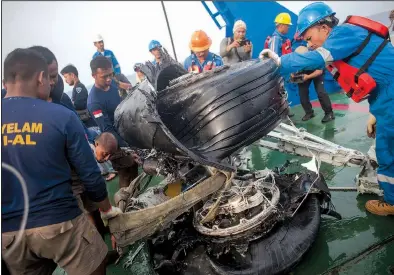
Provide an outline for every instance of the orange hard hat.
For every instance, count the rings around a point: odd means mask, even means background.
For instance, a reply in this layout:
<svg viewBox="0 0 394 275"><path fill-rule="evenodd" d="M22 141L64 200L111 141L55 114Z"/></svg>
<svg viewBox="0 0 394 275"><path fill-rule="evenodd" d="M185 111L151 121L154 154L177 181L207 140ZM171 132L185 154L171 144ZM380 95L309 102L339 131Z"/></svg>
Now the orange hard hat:
<svg viewBox="0 0 394 275"><path fill-rule="evenodd" d="M209 49L212 43L212 41L204 31L200 30L196 31L192 34L191 40L189 44L190 49L194 52L201 52L206 50Z"/></svg>

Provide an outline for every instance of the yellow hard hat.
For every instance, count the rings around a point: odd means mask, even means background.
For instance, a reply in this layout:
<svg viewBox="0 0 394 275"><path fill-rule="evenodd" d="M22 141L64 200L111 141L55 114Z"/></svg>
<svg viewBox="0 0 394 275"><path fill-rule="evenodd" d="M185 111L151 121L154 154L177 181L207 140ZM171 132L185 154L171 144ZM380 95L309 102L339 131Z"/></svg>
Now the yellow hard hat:
<svg viewBox="0 0 394 275"><path fill-rule="evenodd" d="M291 21L291 17L289 13L281 13L277 15L274 21L275 23L280 24L292 25Z"/></svg>

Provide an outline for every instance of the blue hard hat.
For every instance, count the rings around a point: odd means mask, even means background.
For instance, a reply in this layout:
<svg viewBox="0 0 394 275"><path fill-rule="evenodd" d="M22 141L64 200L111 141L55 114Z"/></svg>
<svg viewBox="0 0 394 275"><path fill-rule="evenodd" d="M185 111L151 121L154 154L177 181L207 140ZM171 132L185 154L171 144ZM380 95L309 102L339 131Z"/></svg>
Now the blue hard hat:
<svg viewBox="0 0 394 275"><path fill-rule="evenodd" d="M310 4L303 8L300 12L298 17L297 26L297 34L302 36L304 32L320 20L332 15L336 14L329 6L322 2L316 2L311 4Z"/></svg>
<svg viewBox="0 0 394 275"><path fill-rule="evenodd" d="M149 43L149 51L150 51L158 47L161 47L161 45L159 41L153 40Z"/></svg>

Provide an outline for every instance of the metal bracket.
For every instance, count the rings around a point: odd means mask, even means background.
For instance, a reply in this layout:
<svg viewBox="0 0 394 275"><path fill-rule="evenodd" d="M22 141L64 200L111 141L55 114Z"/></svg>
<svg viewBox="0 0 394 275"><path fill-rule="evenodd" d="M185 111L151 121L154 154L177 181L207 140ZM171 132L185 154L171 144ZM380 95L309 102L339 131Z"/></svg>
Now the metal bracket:
<svg viewBox="0 0 394 275"><path fill-rule="evenodd" d="M379 187L376 177L376 171L371 165L369 156L364 154L359 151L347 148L341 146L311 134L304 129L282 123L264 138L256 142L255 145L293 155L307 157L311 157L314 155L323 162L336 166L341 166L362 167L362 172L355 178L358 193L372 193L382 195L383 191Z"/></svg>
<svg viewBox="0 0 394 275"><path fill-rule="evenodd" d="M324 162L337 166L362 166L368 160L366 155L356 150L346 148L306 132L306 130L302 128L299 129L293 126L282 123L272 131L263 139L257 142L257 145L274 150L295 155L307 157L311 157L314 155ZM274 141L270 141L266 139L274 139Z"/></svg>

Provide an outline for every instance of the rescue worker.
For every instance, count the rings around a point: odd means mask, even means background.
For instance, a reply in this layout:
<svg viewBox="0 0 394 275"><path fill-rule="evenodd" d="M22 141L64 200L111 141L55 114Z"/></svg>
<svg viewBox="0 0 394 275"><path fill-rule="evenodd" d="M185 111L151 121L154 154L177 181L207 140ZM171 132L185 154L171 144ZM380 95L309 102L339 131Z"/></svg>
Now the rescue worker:
<svg viewBox="0 0 394 275"><path fill-rule="evenodd" d="M69 274L105 274L105 259L108 248L96 229L83 214L71 190L71 180L70 165L75 168L86 189L86 193L92 201L96 202L101 211L101 217L105 221L121 213L121 209L111 206L107 195L106 184L102 178L86 139L83 128L76 114L60 105L46 102L50 94L50 80L47 62L43 56L36 51L29 49L15 49L4 60L4 85L8 95L2 100L2 161L16 169L25 180L29 204L27 222L20 241L17 238L24 213L24 197L19 180L10 172L2 168L3 181L8 183L2 185L2 256L12 274L52 274L58 265Z"/></svg>
<svg viewBox="0 0 394 275"><path fill-rule="evenodd" d="M113 52L104 48L104 44L103 37L99 34L95 36L94 43L95 47L96 45L97 50L95 54L93 55L92 59L96 58L98 56L104 56L110 60L112 64L115 76L113 80L116 84L119 90L119 93L124 96L124 95L128 89L129 90L132 86L125 76L121 73L121 69L119 63L116 58Z"/></svg>
<svg viewBox="0 0 394 275"><path fill-rule="evenodd" d="M300 101L305 113L304 118L303 116L302 121L307 121L311 119L315 116L309 97L309 89L311 82L313 82L320 104L325 114L321 122L326 123L335 119L335 117L332 108L331 101L328 95L325 90L324 85L324 77L323 70L312 70L308 71L303 71L298 73L297 76L301 79L297 82L299 91ZM297 53L303 53L308 52L308 48L304 46L299 46L296 50ZM295 79L293 73L291 79Z"/></svg>
<svg viewBox="0 0 394 275"><path fill-rule="evenodd" d="M99 34L97 34L93 42L94 42L94 45L97 49L96 53L93 55L92 59L96 58L98 56L104 56L108 58L111 62L113 67L113 71L115 74L116 75L121 74L121 69L119 63L116 58L113 52L104 48L104 44L103 37Z"/></svg>
<svg viewBox="0 0 394 275"><path fill-rule="evenodd" d="M114 116L115 110L121 101L121 98L116 87L112 81L113 75L113 71L111 63L106 57L98 56L90 62L90 66L95 83L90 92L88 98L88 108L100 129L101 133L109 132L113 134L117 140L119 146L119 150L109 158L109 156L104 160L98 159L99 162L110 160L113 166L114 170L118 172L119 178L119 183L120 187L127 187L129 184L129 174L138 175L138 165L134 163L130 163L124 164L124 158L127 158L127 152L121 149L120 147L128 147L128 145L118 134L114 126ZM122 169L126 167L127 169Z"/></svg>
<svg viewBox="0 0 394 275"><path fill-rule="evenodd" d="M289 29L292 24L291 21L291 17L289 13L281 13L276 16L276 17L274 21L276 28L272 36L267 38L268 42L268 48L270 49L280 56L291 52L291 41L287 36Z"/></svg>
<svg viewBox="0 0 394 275"><path fill-rule="evenodd" d="M152 64L157 65L155 64L160 64L161 54L159 48L163 47L162 46L160 42L156 40L152 40L149 44L149 50L154 57L154 61L153 59Z"/></svg>
<svg viewBox="0 0 394 275"><path fill-rule="evenodd" d="M67 84L73 87L72 93L72 97L71 99L75 109L84 124L88 128L97 126L87 109L87 104L88 92L84 84L81 83L78 76L78 71L76 67L70 64L65 67L61 70L61 74L64 78Z"/></svg>
<svg viewBox="0 0 394 275"><path fill-rule="evenodd" d="M50 80L50 88L51 86L50 97L51 97L53 102L59 104L61 101L63 93L64 87L64 86L63 82L59 76L57 59L55 57L53 53L46 48L41 46L33 46L29 48L29 49L37 51L44 56L45 60L47 60L49 74Z"/></svg>
<svg viewBox="0 0 394 275"><path fill-rule="evenodd" d="M76 113L75 109L69 96L63 92L64 90L64 84L62 79L58 72L58 64L57 60L55 56L48 48L41 46L33 46L28 49L33 50L41 54L45 59L48 65L48 69L50 77L50 88L51 86L49 100L53 103L62 105L67 108ZM83 126L86 135L89 140L89 133L85 125L80 121Z"/></svg>
<svg viewBox="0 0 394 275"><path fill-rule="evenodd" d="M394 136L394 117L392 110L394 103L394 47L388 39L382 38L386 36L382 31L386 28L379 23L354 16L352 23L347 23L337 26L339 21L335 16L335 12L327 5L321 2L315 2L302 9L298 18L298 32L313 50L304 54L292 53L280 57L273 51L266 49L261 52L260 57L269 56L279 65L282 73L289 73L304 70L310 70L321 69L328 65L333 66L338 70L337 79L344 89L349 90L348 96L357 102L368 96L364 91L369 91L370 112L376 119L376 153L379 166L377 173L378 181L384 192L384 201L371 200L366 203L366 209L373 214L382 215L394 215L394 148L393 144ZM364 79L369 76L375 81L376 87L369 85L371 78L367 84L359 83L364 88L352 93L344 84L354 87L357 82L356 75ZM361 75L356 73L362 68ZM341 77L347 77L343 82Z"/></svg>
<svg viewBox="0 0 394 275"><path fill-rule="evenodd" d="M292 24L291 21L291 17L289 13L281 13L276 16L274 21L275 25L275 30L271 37L267 37L266 42L265 48L269 48L270 49L280 56L290 53L292 49L291 46L291 40L287 36L289 29ZM288 117L292 117L295 115L289 111Z"/></svg>
<svg viewBox="0 0 394 275"><path fill-rule="evenodd" d="M196 73L200 73L204 71L208 71L214 69L212 68L218 67L223 65L223 61L221 57L209 51L212 41L210 37L202 30L198 30L192 34L190 44L189 42L189 47L192 53L184 62L184 67L187 71Z"/></svg>
<svg viewBox="0 0 394 275"><path fill-rule="evenodd" d="M110 161L107 161L103 162L97 163L100 169L102 176L104 176L106 181L110 181L114 179L116 177L117 173L113 168L111 163ZM97 136L101 133L99 128L97 127L90 127L92 128L88 128L88 130L90 134L91 139L89 139L89 143L92 145L94 145L94 141ZM92 146L92 150L94 150L93 148Z"/></svg>
<svg viewBox="0 0 394 275"><path fill-rule="evenodd" d="M98 206L90 200L85 191L82 179L78 175L75 168L71 167L71 188L74 195L77 198L78 204L84 214L90 219L104 239L104 234L108 231L100 218L100 214ZM53 103L62 105L77 114L71 100L67 94L63 93L64 87L62 78L58 76L56 84L52 88L48 101ZM44 57L48 65L48 71L54 75L58 74L58 66L56 57L48 48L40 46L34 46L30 48L39 53ZM86 138L90 144L94 144L94 137L79 118L80 124L84 127ZM108 251L107 258L107 264L113 263L117 257L117 251ZM60 101L54 100L52 96L56 98L60 97ZM106 169L109 171L114 172L111 165L111 170ZM100 172L103 173L103 172L100 168ZM106 164L100 164L102 166ZM97 162L96 165L99 165Z"/></svg>
<svg viewBox="0 0 394 275"><path fill-rule="evenodd" d="M111 160L114 164L115 169L119 172L119 187L128 187L132 180L138 176L138 169L136 169L140 163L139 159L137 154L130 150L123 150L118 146L118 141L112 133L108 132L105 132L96 137L94 145L95 147L95 157L98 162L102 162L107 160Z"/></svg>
<svg viewBox="0 0 394 275"><path fill-rule="evenodd" d="M233 37L225 37L222 41L220 45L220 55L223 59L224 64L233 64L247 60L251 59L252 55L252 44L250 40L246 39L245 34L246 36L246 25L244 21L239 20L234 23L233 32Z"/></svg>

